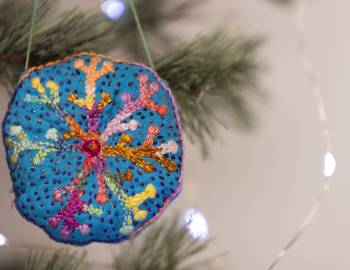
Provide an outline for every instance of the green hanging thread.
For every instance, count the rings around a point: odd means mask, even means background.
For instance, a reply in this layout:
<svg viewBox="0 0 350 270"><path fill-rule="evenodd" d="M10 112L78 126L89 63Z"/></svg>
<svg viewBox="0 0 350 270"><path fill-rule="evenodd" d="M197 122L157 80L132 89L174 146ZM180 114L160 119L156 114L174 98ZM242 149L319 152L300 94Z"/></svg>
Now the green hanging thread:
<svg viewBox="0 0 350 270"><path fill-rule="evenodd" d="M31 24L30 28L28 45L27 50L25 65L25 69L27 70L29 66L29 61L32 47L32 43L33 37L34 29L36 18L37 9L38 5L38 0L32 0L32 11Z"/></svg>
<svg viewBox="0 0 350 270"><path fill-rule="evenodd" d="M142 41L146 56L148 60L149 64L152 69L155 69L155 66L150 52L149 47L146 40L141 24L140 19L138 15L137 11L133 2L133 0L128 0L134 17L140 36L141 40Z"/></svg>
<svg viewBox="0 0 350 270"><path fill-rule="evenodd" d="M145 37L137 11L134 4L132 0L128 0L136 23L137 27L145 52L147 58L150 66L153 69L155 69L155 66ZM25 66L26 71L29 67L29 63L32 46L33 36L35 23L36 21L36 16L38 4L38 0L32 0L32 10L31 25L29 34L29 38L26 57Z"/></svg>

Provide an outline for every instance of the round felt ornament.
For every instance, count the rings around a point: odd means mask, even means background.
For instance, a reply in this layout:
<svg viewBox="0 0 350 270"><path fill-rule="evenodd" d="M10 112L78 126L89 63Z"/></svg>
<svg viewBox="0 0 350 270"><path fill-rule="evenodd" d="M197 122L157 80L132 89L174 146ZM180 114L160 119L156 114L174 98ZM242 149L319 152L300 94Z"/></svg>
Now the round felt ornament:
<svg viewBox="0 0 350 270"><path fill-rule="evenodd" d="M160 79L154 71L142 65L125 61L116 61L100 55L83 53L63 60L31 69L20 80L3 122L3 130L8 162L15 192L17 210L28 220L41 227L56 241L79 245L84 245L93 242L119 242L135 235L154 221L181 190L183 147L180 123L173 97L166 83Z"/></svg>

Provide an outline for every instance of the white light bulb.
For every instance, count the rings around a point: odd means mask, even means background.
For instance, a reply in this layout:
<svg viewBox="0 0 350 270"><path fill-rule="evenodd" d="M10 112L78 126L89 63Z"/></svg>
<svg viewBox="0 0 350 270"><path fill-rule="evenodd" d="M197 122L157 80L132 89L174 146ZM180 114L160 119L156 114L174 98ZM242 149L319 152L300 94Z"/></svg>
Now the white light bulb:
<svg viewBox="0 0 350 270"><path fill-rule="evenodd" d="M336 162L335 158L333 154L329 152L327 152L324 157L324 168L323 172L324 176L329 177L330 177L334 174L336 167Z"/></svg>
<svg viewBox="0 0 350 270"><path fill-rule="evenodd" d="M117 20L121 18L124 13L126 9L126 7L123 1L119 0L105 0L100 6L101 10L106 16L108 18L111 20Z"/></svg>
<svg viewBox="0 0 350 270"><path fill-rule="evenodd" d="M7 242L7 240L5 236L0 233L0 246L5 246Z"/></svg>
<svg viewBox="0 0 350 270"><path fill-rule="evenodd" d="M207 237L208 235L208 226L207 221L203 214L197 209L188 209L184 214L184 219L185 225L192 237L198 239L203 239Z"/></svg>

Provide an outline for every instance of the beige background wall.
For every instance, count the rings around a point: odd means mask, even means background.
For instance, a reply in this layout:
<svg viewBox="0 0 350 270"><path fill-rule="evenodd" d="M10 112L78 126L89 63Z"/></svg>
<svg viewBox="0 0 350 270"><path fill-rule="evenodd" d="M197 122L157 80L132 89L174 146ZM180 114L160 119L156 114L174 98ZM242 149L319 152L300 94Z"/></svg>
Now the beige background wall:
<svg viewBox="0 0 350 270"><path fill-rule="evenodd" d="M233 34L238 27L245 32L265 35L267 39L259 58L269 69L260 77L269 97L264 104L254 103L259 122L256 132L251 134L222 131L222 143L213 145L212 159L203 162L195 148L187 143L186 171L184 192L172 206L170 212L195 206L201 208L208 217L211 235L216 238L208 254L228 253L217 263L225 269L249 270L266 269L276 253L296 229L322 185L322 168L323 150L315 104L303 73L300 69L295 41L294 10L280 8L264 0L207 0L199 9L195 18L170 26L169 29L182 39L188 39L200 32L205 33L216 27L224 27ZM348 13L350 6L347 0L313 0L306 21L307 40L311 57L325 97L334 144L338 167L334 179L334 186L320 214L307 233L278 268L286 270L344 270L350 268L350 208L349 153L350 123L348 119L350 112L350 99L349 52L350 42L348 27L350 20ZM9 238L10 243L41 244L57 247L43 232L25 221L11 206L12 195L8 192L11 186L4 159L0 159L0 232ZM90 261L108 263L111 259L111 245L93 244L88 247ZM77 3L85 8L98 8L96 0L63 0L66 6ZM8 98L1 90L0 112L2 117ZM8 258L9 251L0 247L0 260Z"/></svg>

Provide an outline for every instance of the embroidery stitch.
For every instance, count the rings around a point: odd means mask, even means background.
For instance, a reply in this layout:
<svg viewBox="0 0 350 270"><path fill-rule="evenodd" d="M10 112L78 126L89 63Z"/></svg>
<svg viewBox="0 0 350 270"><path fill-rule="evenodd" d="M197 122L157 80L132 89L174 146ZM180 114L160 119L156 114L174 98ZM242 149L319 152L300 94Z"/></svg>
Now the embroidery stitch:
<svg viewBox="0 0 350 270"><path fill-rule="evenodd" d="M49 219L48 223L53 230L51 235L57 240L64 239L70 243L81 244L99 240L94 234L94 225L87 220L103 219L114 211L121 211L122 215L115 219L120 235L113 239L106 228L108 237L102 241L120 241L154 220L179 190L180 186L182 152L181 139L177 119L169 127L177 132L176 139L163 140L165 134L167 138L171 133L162 133L164 124L158 125L167 114L173 101L171 96L167 104L161 104L166 98L152 100L156 92L164 93L164 86L160 80L155 81L149 77L155 74L145 69L136 78L138 93L135 99L131 88L127 88L119 95L122 107L115 106L115 99L108 88L101 87L100 83L110 74L118 74L119 65L126 65L126 70L133 65L127 62L114 62L102 56L83 54L81 58L74 56L64 61L85 76L84 97L72 88L66 97L66 101L81 109L86 120L86 127L75 115L62 98L62 82L56 81L54 76L44 80L39 73L31 78L24 74L22 81L29 77L31 88L36 91L25 95L21 102L32 104L43 104L60 119L55 125L60 124L60 128L48 128L44 138L49 141L34 143L15 124L6 141L10 160L16 160L21 152L38 151L32 164L46 163L54 157L50 154L64 152L79 153L83 158L82 169L77 176L72 178L69 184L53 189L52 196L54 204L66 205ZM163 198L165 182L163 181L162 170L177 175L171 182L167 183L169 195L157 204L158 212L154 212L147 205ZM114 118L105 124L105 129L101 124L105 116L104 111L112 108L116 112ZM112 172L110 160L121 160L124 172ZM157 120L148 122L142 118L133 116L154 112ZM148 181L157 181L158 185L148 182L140 182L139 177ZM55 63L50 63L41 68L55 67ZM146 136L137 130L147 128ZM144 68L135 64L138 73ZM95 184L97 188L94 198L92 197ZM61 232L59 237L55 232L56 228ZM181 157L180 161L174 160L175 156ZM108 223L113 224L113 219L108 219ZM151 113L146 117L154 117ZM156 179L153 174L160 175Z"/></svg>

